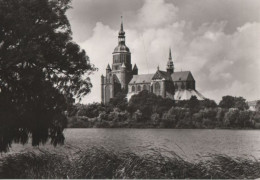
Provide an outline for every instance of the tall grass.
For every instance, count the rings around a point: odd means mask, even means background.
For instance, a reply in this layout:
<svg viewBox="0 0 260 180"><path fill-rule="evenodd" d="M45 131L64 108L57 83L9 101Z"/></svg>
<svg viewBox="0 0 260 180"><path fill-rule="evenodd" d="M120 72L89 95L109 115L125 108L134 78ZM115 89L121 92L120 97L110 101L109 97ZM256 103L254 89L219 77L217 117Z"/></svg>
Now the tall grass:
<svg viewBox="0 0 260 180"><path fill-rule="evenodd" d="M95 147L84 150L79 150L73 154L65 153L52 153L47 151L29 152L8 155L0 160L0 178L85 178L116 178L120 179L125 178L140 178L144 179L165 178L215 178L222 179L229 178L235 179L249 178L251 179L260 177L260 163L258 160L248 157L237 158L219 154L212 154L208 158L193 162L190 162L169 151L167 156L164 152L155 149L151 150L149 154L140 155L126 151L124 152L116 152L99 147Z"/></svg>

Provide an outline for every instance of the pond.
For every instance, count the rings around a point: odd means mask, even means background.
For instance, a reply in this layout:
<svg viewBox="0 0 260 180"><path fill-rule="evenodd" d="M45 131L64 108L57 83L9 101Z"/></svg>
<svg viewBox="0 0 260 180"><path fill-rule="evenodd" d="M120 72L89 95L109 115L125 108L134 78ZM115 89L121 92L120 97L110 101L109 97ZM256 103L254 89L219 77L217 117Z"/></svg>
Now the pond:
<svg viewBox="0 0 260 180"><path fill-rule="evenodd" d="M55 148L48 144L39 146L42 149L46 149L50 151L69 151L76 147L81 149L88 148L95 146L100 146L117 151L123 151L128 150L137 153L147 153L152 149L158 149L172 151L185 158L192 159L197 159L212 154L225 154L231 156L253 156L260 159L260 131L256 130L220 130L212 129L214 130L188 129L98 129L92 128L94 129L67 129L64 131L66 140L65 145ZM10 153L25 151L38 148L33 148L29 145L24 145L14 144L11 149Z"/></svg>

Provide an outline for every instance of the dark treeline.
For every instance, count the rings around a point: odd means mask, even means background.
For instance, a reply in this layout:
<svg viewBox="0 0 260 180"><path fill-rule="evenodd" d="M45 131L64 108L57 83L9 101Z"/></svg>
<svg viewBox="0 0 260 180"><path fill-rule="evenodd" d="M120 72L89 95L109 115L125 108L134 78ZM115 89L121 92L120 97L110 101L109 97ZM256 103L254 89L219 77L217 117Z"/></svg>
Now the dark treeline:
<svg viewBox="0 0 260 180"><path fill-rule="evenodd" d="M113 98L109 104L105 105L97 103L89 104L90 105L77 104L67 113L69 118L68 127L79 128L122 128L120 127L129 128L234 128L239 129L243 128L245 129L258 128L260 121L260 101L258 102L256 111L250 111L245 99L241 97L224 96L218 105L214 100L207 99L200 102L195 96L192 96L190 100L182 101L174 101L170 99L165 99L147 91L143 91L138 94L132 96L128 103L124 94L120 93L114 98Z"/></svg>

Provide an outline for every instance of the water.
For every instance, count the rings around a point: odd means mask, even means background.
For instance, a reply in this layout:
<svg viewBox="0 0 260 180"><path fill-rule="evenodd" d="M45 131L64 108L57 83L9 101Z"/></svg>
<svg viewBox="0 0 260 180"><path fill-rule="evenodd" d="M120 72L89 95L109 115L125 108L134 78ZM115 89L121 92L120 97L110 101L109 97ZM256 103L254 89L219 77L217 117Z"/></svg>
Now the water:
<svg viewBox="0 0 260 180"><path fill-rule="evenodd" d="M102 146L109 149L113 149L115 151L122 151L129 150L138 153L148 153L150 149L154 148L156 149L160 148L169 151L173 151L185 158L192 159L197 159L212 153L225 154L231 156L253 156L260 159L260 131L254 130L208 130L174 129L65 129L65 135L66 141L64 146L54 148L48 144L40 147L42 149L47 149L51 151L68 151L70 146L77 147L82 149L97 146ZM25 151L38 148L33 148L29 145L21 146L23 145L14 144L10 153Z"/></svg>

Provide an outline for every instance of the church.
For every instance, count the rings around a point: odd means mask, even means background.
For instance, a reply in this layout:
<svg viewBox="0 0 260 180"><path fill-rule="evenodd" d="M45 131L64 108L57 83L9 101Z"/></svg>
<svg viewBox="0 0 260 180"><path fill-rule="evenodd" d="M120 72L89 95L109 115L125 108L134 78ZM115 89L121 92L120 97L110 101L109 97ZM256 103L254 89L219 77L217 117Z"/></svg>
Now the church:
<svg viewBox="0 0 260 180"><path fill-rule="evenodd" d="M180 71L178 72L174 71L174 65L171 53L171 49L169 49L169 58L168 56L166 71L161 70L157 66L157 72L150 74L138 74L138 68L136 64L132 68L131 59L131 53L129 49L125 43L125 33L123 27L123 23L122 21L118 36L118 44L115 48L113 53L113 62L111 66L108 63L106 70L106 76L101 75L101 99L103 104L107 104L118 92L123 92L127 94L128 101L132 95L137 94L142 90L146 90L164 98L169 98L175 100L189 100L192 96L196 96L198 100L202 100L206 98L196 90L196 85L194 77L190 71Z"/></svg>

